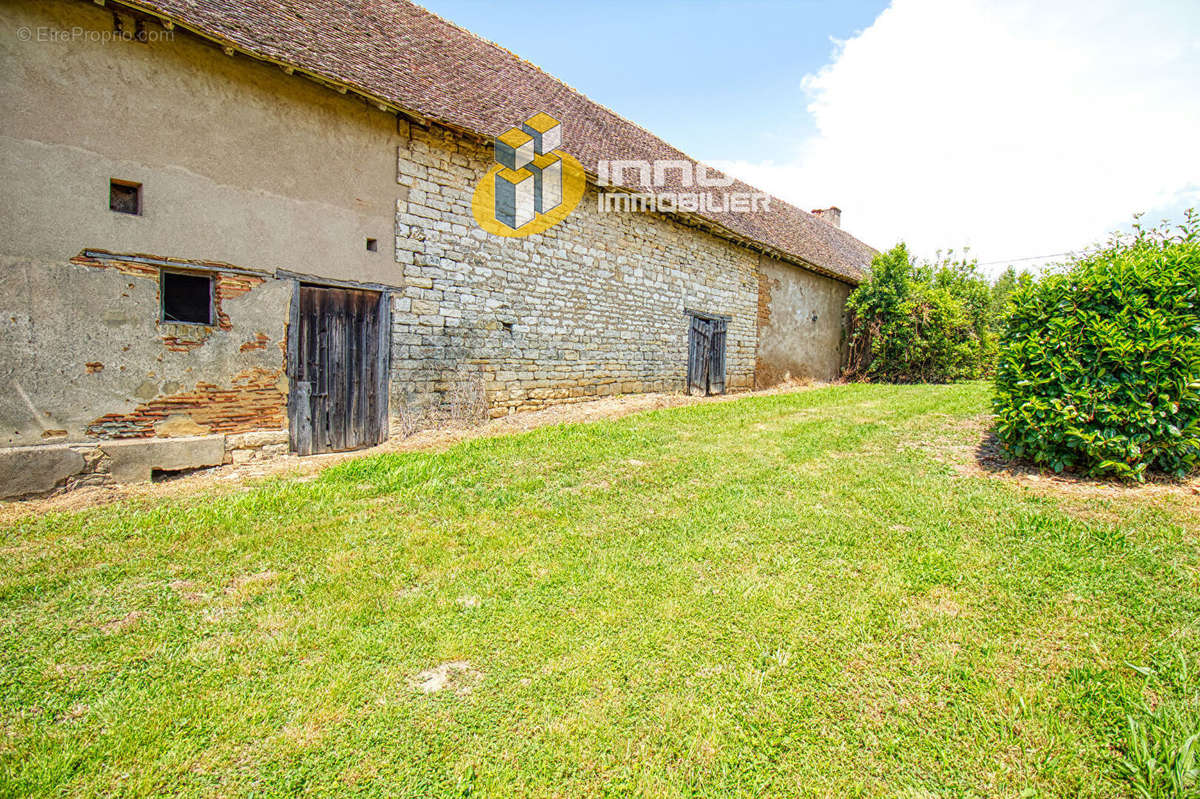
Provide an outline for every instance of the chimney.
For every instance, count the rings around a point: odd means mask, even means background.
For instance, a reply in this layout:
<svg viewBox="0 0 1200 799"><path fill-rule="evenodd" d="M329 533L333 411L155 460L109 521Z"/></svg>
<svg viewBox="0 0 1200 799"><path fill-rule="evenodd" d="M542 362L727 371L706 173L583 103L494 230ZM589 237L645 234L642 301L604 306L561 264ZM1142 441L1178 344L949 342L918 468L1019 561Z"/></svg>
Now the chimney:
<svg viewBox="0 0 1200 799"><path fill-rule="evenodd" d="M841 210L835 206L824 209L814 209L811 213L824 222L836 228L840 228L841 216Z"/></svg>

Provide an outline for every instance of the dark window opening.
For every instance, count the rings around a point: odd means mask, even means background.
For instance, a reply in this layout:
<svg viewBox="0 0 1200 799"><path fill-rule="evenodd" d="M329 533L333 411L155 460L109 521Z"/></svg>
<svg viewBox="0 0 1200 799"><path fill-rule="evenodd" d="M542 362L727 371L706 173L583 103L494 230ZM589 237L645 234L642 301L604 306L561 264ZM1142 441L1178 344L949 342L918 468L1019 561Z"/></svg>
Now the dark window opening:
<svg viewBox="0 0 1200 799"><path fill-rule="evenodd" d="M509 334L513 333L514 323L510 321L501 322L502 331Z"/></svg>
<svg viewBox="0 0 1200 799"><path fill-rule="evenodd" d="M151 468L151 482L157 483L170 481L186 477L199 472L211 469L213 467L189 467L180 469L167 469Z"/></svg>
<svg viewBox="0 0 1200 799"><path fill-rule="evenodd" d="M112 179L110 183L110 210L121 213L140 215L142 211L141 194L142 184Z"/></svg>
<svg viewBox="0 0 1200 799"><path fill-rule="evenodd" d="M372 238L366 238L366 247L367 251L374 252L378 251L378 244L376 239Z"/></svg>
<svg viewBox="0 0 1200 799"><path fill-rule="evenodd" d="M161 275L162 321L166 322L208 325L212 324L213 282L210 276L169 272L164 271Z"/></svg>

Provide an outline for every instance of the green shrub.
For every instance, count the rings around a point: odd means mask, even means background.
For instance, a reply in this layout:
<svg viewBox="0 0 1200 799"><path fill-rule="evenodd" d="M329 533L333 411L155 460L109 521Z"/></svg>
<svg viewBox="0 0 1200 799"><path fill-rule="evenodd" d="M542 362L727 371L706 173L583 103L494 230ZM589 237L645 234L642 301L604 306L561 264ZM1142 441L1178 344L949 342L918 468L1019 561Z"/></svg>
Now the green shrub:
<svg viewBox="0 0 1200 799"><path fill-rule="evenodd" d="M989 312L990 317L989 322L993 331L998 335L1003 326L1003 322L1007 312L1007 307L1012 294L1019 282L1020 278L1014 267L1009 266L997 278L991 287L991 300Z"/></svg>
<svg viewBox="0 0 1200 799"><path fill-rule="evenodd" d="M1116 241L1073 262L1063 272L1022 280L1012 293L1002 333L996 376L996 435L1012 455L1054 468L1140 480L1147 469L1182 476L1200 466L1200 220L1189 211L1184 224L1173 230L1136 228L1131 241Z"/></svg>
<svg viewBox="0 0 1200 799"><path fill-rule="evenodd" d="M847 302L850 353L844 376L850 379L903 383L939 383L980 377L988 373L994 352L994 337L989 324L992 290L976 270L973 262L953 259L953 253L933 264L917 265L903 243L873 259L870 278L852 292Z"/></svg>

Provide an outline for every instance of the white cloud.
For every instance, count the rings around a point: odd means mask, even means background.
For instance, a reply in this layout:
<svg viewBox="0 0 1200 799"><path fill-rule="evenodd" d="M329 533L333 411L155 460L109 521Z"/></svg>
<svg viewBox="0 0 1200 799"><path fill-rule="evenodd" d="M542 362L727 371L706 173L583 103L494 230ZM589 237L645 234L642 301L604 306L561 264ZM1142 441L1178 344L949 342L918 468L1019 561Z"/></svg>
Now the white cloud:
<svg viewBox="0 0 1200 799"><path fill-rule="evenodd" d="M840 45L832 62L803 83L819 133L776 162L716 161L714 165L807 209L834 203L842 208L845 228L881 249L903 238L922 256L939 248L969 246L982 262L1080 249L1129 221L1131 213L1200 203L1200 4L1103 0L1069 1L895 0L868 29Z"/></svg>

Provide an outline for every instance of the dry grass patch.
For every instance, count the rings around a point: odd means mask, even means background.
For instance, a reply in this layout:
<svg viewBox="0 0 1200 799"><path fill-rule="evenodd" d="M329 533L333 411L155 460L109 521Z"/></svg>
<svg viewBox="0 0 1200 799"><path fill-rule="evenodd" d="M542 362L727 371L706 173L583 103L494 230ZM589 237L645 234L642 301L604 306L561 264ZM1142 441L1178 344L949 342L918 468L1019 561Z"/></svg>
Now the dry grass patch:
<svg viewBox="0 0 1200 799"><path fill-rule="evenodd" d="M409 679L408 684L410 688L425 694L431 694L450 689L455 695L463 696L469 695L482 678L482 674L466 660L456 660L443 663L420 672Z"/></svg>

